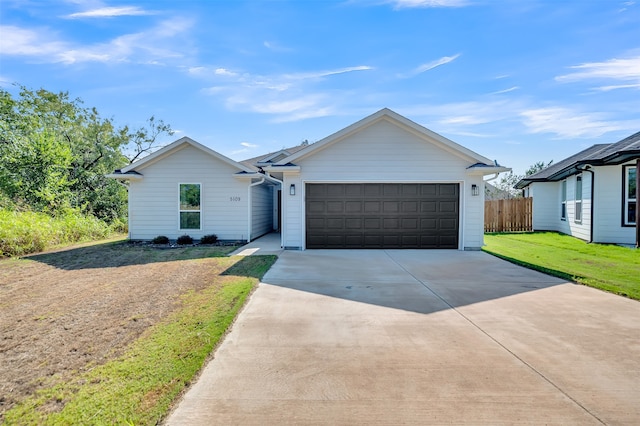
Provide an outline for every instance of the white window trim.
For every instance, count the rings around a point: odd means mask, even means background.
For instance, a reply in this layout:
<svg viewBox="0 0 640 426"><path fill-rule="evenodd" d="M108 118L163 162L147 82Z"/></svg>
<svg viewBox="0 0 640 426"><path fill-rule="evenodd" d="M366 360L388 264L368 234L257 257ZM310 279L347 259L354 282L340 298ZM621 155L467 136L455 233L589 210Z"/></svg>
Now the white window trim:
<svg viewBox="0 0 640 426"><path fill-rule="evenodd" d="M583 202L583 185L582 174L576 176L575 192L574 197L575 198L574 203L574 222L578 224L582 224ZM580 194L578 199L578 185L580 185Z"/></svg>
<svg viewBox="0 0 640 426"><path fill-rule="evenodd" d="M180 232L185 231L198 231L202 230L203 226L203 206L202 202L203 196L203 187L202 183L194 182L180 182L178 185L178 222L177 227ZM182 185L199 185L200 189L200 210L182 210L181 207L180 193L180 189ZM180 214L183 212L198 212L200 215L200 227L196 229L197 228L181 228Z"/></svg>
<svg viewBox="0 0 640 426"><path fill-rule="evenodd" d="M636 225L635 221L628 221L628 206L630 202L636 202L636 210L638 207L638 201L635 197L631 197L629 194L630 179L629 177L630 175L629 170L637 168L633 165L623 166L624 173L623 200L623 224L626 226L632 226ZM635 173L638 173L637 169Z"/></svg>

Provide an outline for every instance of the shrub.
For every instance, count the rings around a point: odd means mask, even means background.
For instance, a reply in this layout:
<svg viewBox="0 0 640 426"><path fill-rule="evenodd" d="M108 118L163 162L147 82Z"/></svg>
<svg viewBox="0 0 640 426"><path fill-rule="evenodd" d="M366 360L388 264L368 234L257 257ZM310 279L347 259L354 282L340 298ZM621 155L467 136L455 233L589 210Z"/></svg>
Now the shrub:
<svg viewBox="0 0 640 426"><path fill-rule="evenodd" d="M13 256L19 256L42 251L48 248L58 245L105 238L111 235L112 231L106 223L91 216L86 216L74 211L69 211L56 217L45 214L28 211L15 211L0 209L0 257Z"/></svg>
<svg viewBox="0 0 640 426"><path fill-rule="evenodd" d="M170 242L168 237L161 235L159 236L157 236L151 240L151 243L154 244L169 244L169 242Z"/></svg>
<svg viewBox="0 0 640 426"><path fill-rule="evenodd" d="M211 235L206 235L201 238L200 243L201 244L214 244L216 243L218 239L217 235L213 234L209 234Z"/></svg>
<svg viewBox="0 0 640 426"><path fill-rule="evenodd" d="M177 244L182 245L186 245L193 244L193 238L190 236L185 234L177 238Z"/></svg>

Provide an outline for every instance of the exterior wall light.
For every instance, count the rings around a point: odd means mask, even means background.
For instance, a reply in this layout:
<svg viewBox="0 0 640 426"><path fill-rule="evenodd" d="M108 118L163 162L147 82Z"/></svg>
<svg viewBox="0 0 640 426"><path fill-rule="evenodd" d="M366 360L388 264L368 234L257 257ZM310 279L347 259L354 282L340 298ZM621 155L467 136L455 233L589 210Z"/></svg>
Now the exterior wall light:
<svg viewBox="0 0 640 426"><path fill-rule="evenodd" d="M295 192L296 192L295 188L295 184L291 184L290 186L290 190L289 192L291 196L295 196Z"/></svg>
<svg viewBox="0 0 640 426"><path fill-rule="evenodd" d="M472 196L479 196L479 186L475 184L472 184L471 186L471 190Z"/></svg>

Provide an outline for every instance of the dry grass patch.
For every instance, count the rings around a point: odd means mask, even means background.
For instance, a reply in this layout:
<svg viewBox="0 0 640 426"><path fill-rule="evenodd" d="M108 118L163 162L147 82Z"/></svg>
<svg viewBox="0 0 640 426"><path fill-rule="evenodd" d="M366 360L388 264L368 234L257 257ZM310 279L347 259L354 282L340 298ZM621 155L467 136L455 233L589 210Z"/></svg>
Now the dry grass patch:
<svg viewBox="0 0 640 426"><path fill-rule="evenodd" d="M232 320L253 287L274 261L276 257L257 256L251 260L226 256L234 247L183 248L170 250L161 250L115 242L84 247L21 259L0 260L0 396L0 421L27 423L122 423L126 421L153 423L163 416L170 403L195 373ZM88 412L90 417L75 417L81 412ZM118 404L104 395L116 395ZM227 273L233 267L234 274Z"/></svg>

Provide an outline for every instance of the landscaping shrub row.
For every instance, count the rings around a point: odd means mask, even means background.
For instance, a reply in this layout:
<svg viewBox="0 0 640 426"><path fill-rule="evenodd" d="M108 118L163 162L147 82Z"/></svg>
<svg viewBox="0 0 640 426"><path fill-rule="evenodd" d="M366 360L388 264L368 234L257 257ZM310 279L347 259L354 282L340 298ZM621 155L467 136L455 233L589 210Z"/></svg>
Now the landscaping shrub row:
<svg viewBox="0 0 640 426"><path fill-rule="evenodd" d="M58 245L106 238L116 233L126 230L126 224L120 222L110 225L99 219L71 211L55 217L42 213L26 211L15 211L0 209L0 257L18 256L42 251Z"/></svg>
<svg viewBox="0 0 640 426"><path fill-rule="evenodd" d="M204 236L200 239L199 244L215 244L219 241L217 235L213 234L210 234ZM190 236L185 234L177 238L176 243L179 245L189 245L194 244L194 239ZM159 235L151 240L151 243L160 245L163 244L169 244L170 240L167 236Z"/></svg>

